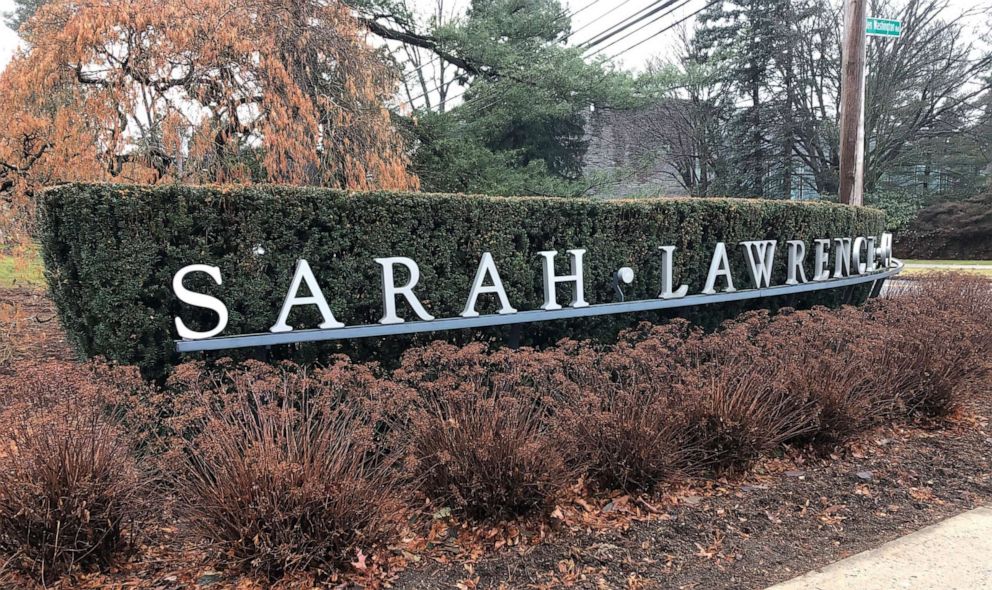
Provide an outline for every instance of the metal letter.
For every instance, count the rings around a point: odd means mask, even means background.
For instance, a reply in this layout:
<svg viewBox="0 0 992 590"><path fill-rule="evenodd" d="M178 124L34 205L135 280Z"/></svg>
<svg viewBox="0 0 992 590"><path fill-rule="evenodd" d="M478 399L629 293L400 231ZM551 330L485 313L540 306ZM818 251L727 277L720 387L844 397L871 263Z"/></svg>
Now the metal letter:
<svg viewBox="0 0 992 590"><path fill-rule="evenodd" d="M204 265L189 265L179 270L173 278L173 290L179 300L192 306L211 310L218 314L219 318L217 326L211 330L203 332L194 331L187 328L179 317L175 317L175 326L181 339L194 340L210 338L219 334L224 330L228 322L228 311L224 303L215 297L190 291L184 287L183 282L187 274L194 272L203 272L209 275L218 285L222 285L222 279L219 267Z"/></svg>
<svg viewBox="0 0 992 590"><path fill-rule="evenodd" d="M791 240L787 242L788 248L788 264L786 285L796 285L800 283L806 283L807 279L805 274L804 265L806 250L804 241L799 240Z"/></svg>
<svg viewBox="0 0 992 590"><path fill-rule="evenodd" d="M688 291L688 286L684 285L680 286L678 290L673 292L673 262L675 246L663 246L658 249L662 251L662 290L658 297L662 299L672 299L685 297Z"/></svg>
<svg viewBox="0 0 992 590"><path fill-rule="evenodd" d="M744 247L751 275L755 288L761 288L770 286L771 280L771 275L774 263L774 256L777 243L775 240L765 240L763 241L749 241L741 242L741 246Z"/></svg>
<svg viewBox="0 0 992 590"><path fill-rule="evenodd" d="M497 313L502 314L510 314L518 312L510 304L492 256L490 252L485 252L482 256L464 311L460 315L464 317L476 317L480 315L475 309L479 294L495 293L499 299L501 306ZM493 285L488 286L484 285L487 274L492 276Z"/></svg>
<svg viewBox="0 0 992 590"><path fill-rule="evenodd" d="M323 322L318 326L322 329L339 328L345 325L336 320L327 302L322 293L315 277L306 259L298 259L291 284L276 323L270 328L270 332L277 333L293 331L293 327L287 324L288 317L293 307L303 305L316 305L322 316ZM304 280L311 295L307 297L302 297L297 294Z"/></svg>
<svg viewBox="0 0 992 590"><path fill-rule="evenodd" d="M404 319L397 316L395 297L402 294L419 318L426 321L430 321L434 319L425 309L412 290L420 279L419 266L411 259L406 257L377 258L375 261L383 267L382 285L384 308L384 315L379 324L389 324L404 323ZM393 269L396 264L404 265L410 273L410 280L405 286L395 287Z"/></svg>
<svg viewBox="0 0 992 590"><path fill-rule="evenodd" d="M881 258L881 268L889 268L892 256L892 234L888 233L883 233L881 237L881 243L878 252Z"/></svg>
<svg viewBox="0 0 992 590"><path fill-rule="evenodd" d="M585 307L589 305L584 298L582 259L586 250L582 249L567 250L570 260L571 275L555 276L554 261L557 251L544 251L537 253L543 257L544 303L540 308L546 310L556 310L562 307L557 303L556 288L557 283L574 283L572 299L569 306L574 308Z"/></svg>
<svg viewBox="0 0 992 590"><path fill-rule="evenodd" d="M862 256L861 254L863 249L867 250L867 239L861 236L854 238L851 254L851 267L855 270L856 274L864 274L867 270L867 263L862 261ZM870 256L870 251L868 255Z"/></svg>
<svg viewBox="0 0 992 590"><path fill-rule="evenodd" d="M830 272L827 266L829 259L829 253L826 251L832 241L829 239L814 239L815 247L814 272L813 281L819 281L828 280L830 277Z"/></svg>
<svg viewBox="0 0 992 590"><path fill-rule="evenodd" d="M835 261L833 277L838 278L846 277L851 275L851 262L852 242L852 238L834 238L835 248Z"/></svg>
<svg viewBox="0 0 992 590"><path fill-rule="evenodd" d="M711 262L705 287L702 291L703 294L716 294L715 285L717 277L724 276L727 282L727 286L724 292L733 292L737 290L734 287L727 254L725 242L717 242Z"/></svg>
<svg viewBox="0 0 992 590"><path fill-rule="evenodd" d="M873 235L866 238L867 246L867 251L866 272L874 272L877 268L877 264L876 260L877 250L875 246L876 239Z"/></svg>

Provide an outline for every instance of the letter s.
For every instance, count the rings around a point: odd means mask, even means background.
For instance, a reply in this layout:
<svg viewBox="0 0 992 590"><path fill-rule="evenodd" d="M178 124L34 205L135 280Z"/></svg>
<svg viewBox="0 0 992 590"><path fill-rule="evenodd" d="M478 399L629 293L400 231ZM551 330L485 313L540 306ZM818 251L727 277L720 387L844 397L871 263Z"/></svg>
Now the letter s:
<svg viewBox="0 0 992 590"><path fill-rule="evenodd" d="M203 272L209 275L218 285L222 285L221 271L218 267L206 265L189 265L179 270L174 277L173 284L173 289L178 299L184 303L197 307L211 310L218 314L219 318L217 326L213 329L205 332L199 332L188 329L179 317L175 317L175 325L180 337L187 340L194 340L210 338L219 334L224 330L228 322L228 311L224 303L215 297L191 291L184 287L183 282L187 275L194 272Z"/></svg>

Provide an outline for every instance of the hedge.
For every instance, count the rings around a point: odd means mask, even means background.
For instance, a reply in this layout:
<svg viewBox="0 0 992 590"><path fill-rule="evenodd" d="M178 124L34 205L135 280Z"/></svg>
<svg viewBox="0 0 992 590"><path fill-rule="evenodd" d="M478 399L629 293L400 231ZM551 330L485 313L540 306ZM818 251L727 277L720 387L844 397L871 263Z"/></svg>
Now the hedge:
<svg viewBox="0 0 992 590"><path fill-rule="evenodd" d="M614 301L612 274L622 265L636 269L635 282L624 290L628 300L657 297L660 281L658 246L677 245L675 275L695 292L701 290L715 242L727 242L738 288L749 286L739 241L761 239L803 239L876 234L885 226L881 211L823 203L729 199L686 199L603 200L396 193L350 193L326 189L271 186L233 187L66 185L44 193L40 234L49 287L68 337L82 354L141 366L147 376L163 376L179 359L174 350L174 316L181 316L192 329L213 327L215 314L179 304L171 289L172 276L183 266L200 262L221 267L223 287L192 274L186 285L223 299L231 312L226 334L264 332L274 324L298 258L307 258L337 319L349 325L376 323L382 314L379 257L408 256L418 262L422 275L416 291L434 317L452 317L461 312L482 251L492 252L512 304L519 310L537 309L543 301L540 250L559 250L560 273L567 271L567 248L587 248L585 259L586 299L592 304ZM665 317L661 312L644 315L541 323L522 327L332 344L276 347L266 354L306 361L335 350L392 363L405 347L439 337L459 342L470 338L509 339L514 343L540 345L562 338L608 338L637 321ZM295 309L289 323L299 328L316 326L319 321L315 306ZM759 305L799 305L841 296L834 293ZM780 242L775 281L784 283L785 245ZM495 296L482 296L478 310L482 313L495 311ZM708 309L706 319L719 322L721 312ZM725 313L739 312L744 305L736 305ZM403 304L404 317L414 318Z"/></svg>

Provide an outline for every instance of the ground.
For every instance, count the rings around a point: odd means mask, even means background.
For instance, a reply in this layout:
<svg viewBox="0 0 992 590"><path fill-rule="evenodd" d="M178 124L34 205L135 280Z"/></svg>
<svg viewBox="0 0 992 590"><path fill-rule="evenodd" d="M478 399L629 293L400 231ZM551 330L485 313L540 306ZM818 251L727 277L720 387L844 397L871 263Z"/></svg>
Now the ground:
<svg viewBox="0 0 992 590"><path fill-rule="evenodd" d="M436 565L406 571L397 581L395 588L452 588L470 578L479 588L518 587L556 587L573 582L578 588L762 588L819 567L992 500L992 474L989 456L988 418L992 415L992 406L985 395L972 414L948 431L931 431L925 428L890 429L874 433L826 458L792 457L766 461L745 477L733 480L702 482L685 489L669 490L649 501L662 514L654 515L642 510L643 517L604 530L571 530L535 547L519 550L507 549L477 561L469 574L464 564Z"/></svg>
<svg viewBox="0 0 992 590"><path fill-rule="evenodd" d="M987 383L975 384L971 405L943 429L919 423L874 431L824 457L798 451L762 461L745 475L728 479L695 481L688 485L663 489L652 496L595 498L580 490L556 507L549 524L537 521L469 527L432 508L414 518L402 544L389 548L389 573L368 574L368 579L388 579L392 588L426 589L457 588L763 588L900 536L949 516L992 501L992 431L992 394ZM223 570L223 562L207 558L194 541L183 541L174 522L146 532L134 556L110 575L81 575L62 583L61 588L138 587L166 590L201 586L259 588L264 584ZM0 287L0 301L13 303L28 314L30 329L48 344L22 353L33 358L70 357L50 303L38 289ZM349 579L367 578L359 559Z"/></svg>

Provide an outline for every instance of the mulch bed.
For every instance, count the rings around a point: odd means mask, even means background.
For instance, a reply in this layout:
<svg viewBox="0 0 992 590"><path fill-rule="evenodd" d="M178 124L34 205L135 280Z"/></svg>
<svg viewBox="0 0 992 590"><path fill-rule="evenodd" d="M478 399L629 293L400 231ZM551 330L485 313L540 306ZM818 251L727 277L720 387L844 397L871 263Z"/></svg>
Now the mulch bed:
<svg viewBox="0 0 992 590"><path fill-rule="evenodd" d="M581 490L555 510L549 522L528 522L470 526L427 508L402 545L391 548L389 567L367 566L359 555L353 571L333 584L365 580L363 585L404 589L543 588L764 588L992 501L992 434L989 430L992 408L989 384L978 384L968 408L943 428L922 424L876 430L823 457L800 452L761 461L740 478L701 480L661 490L651 497L592 498ZM261 588L266 584L223 571L223 564L211 563L194 543L180 541L175 527L154 531L131 559L109 575L79 574L58 584L62 588L133 587L167 589L198 587L221 588ZM0 301L16 301L32 320L27 325L42 337L30 353L31 358L72 358L50 303L40 292L23 289L0 289ZM313 587L287 583L281 587Z"/></svg>
<svg viewBox="0 0 992 590"><path fill-rule="evenodd" d="M992 403L982 398L968 416L942 431L923 428L889 429L867 436L822 460L799 457L766 460L741 480L705 482L662 498L665 514L602 530L575 530L539 545L521 550L504 550L473 563L471 575L461 563L408 570L396 581L395 588L453 588L459 583L474 588L564 587L589 588L765 588L988 502L992 497L992 439L987 432Z"/></svg>
<svg viewBox="0 0 992 590"><path fill-rule="evenodd" d="M14 360L74 360L76 356L68 344L61 329L54 305L43 290L19 287L0 287L0 304L13 305L18 309L23 318L18 330L18 338L25 344L16 351Z"/></svg>

